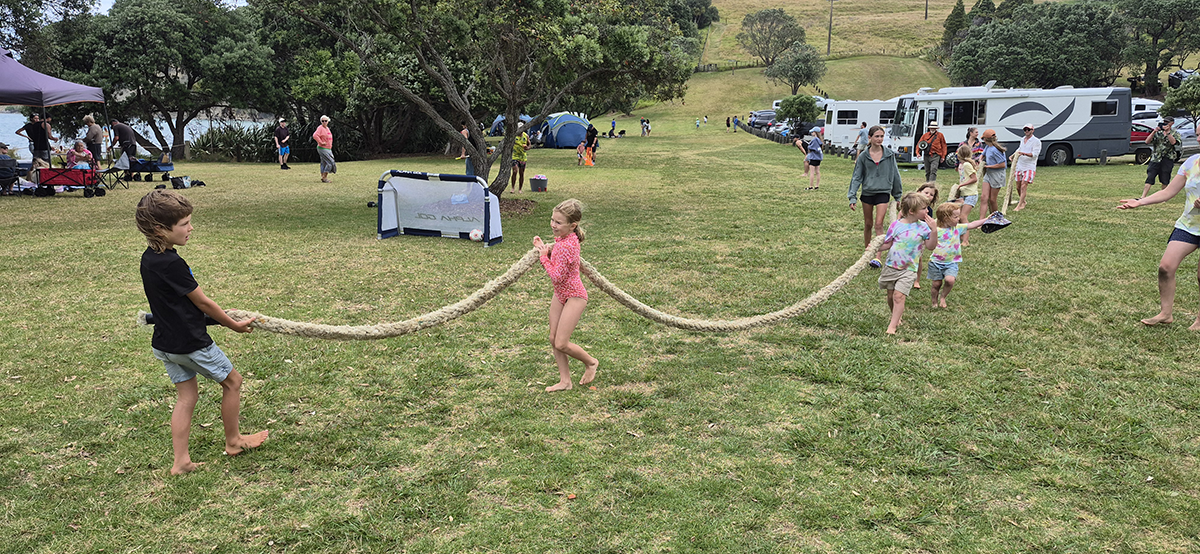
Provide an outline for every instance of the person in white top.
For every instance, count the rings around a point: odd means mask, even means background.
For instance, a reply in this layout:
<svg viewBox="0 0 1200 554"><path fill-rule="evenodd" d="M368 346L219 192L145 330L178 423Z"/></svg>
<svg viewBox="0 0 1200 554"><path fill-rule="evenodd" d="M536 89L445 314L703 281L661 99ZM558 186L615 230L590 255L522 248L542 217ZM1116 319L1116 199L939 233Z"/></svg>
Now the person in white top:
<svg viewBox="0 0 1200 554"><path fill-rule="evenodd" d="M1023 128L1024 136L1020 146L1014 154L1015 159L1014 168L1015 178L1019 199L1015 210L1023 210L1026 205L1027 187L1033 182L1041 148L1041 141L1034 134L1035 128L1033 124L1025 124Z"/></svg>

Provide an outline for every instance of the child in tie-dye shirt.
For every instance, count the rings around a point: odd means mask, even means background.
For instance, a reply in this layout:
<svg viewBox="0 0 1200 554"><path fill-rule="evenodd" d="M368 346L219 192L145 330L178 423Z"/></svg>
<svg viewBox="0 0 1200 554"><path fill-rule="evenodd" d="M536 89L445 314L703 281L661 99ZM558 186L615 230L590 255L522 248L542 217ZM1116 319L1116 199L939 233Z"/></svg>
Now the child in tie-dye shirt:
<svg viewBox="0 0 1200 554"><path fill-rule="evenodd" d="M936 245L936 240L931 231L931 227L936 223L926 212L928 201L927 195L916 192L905 194L900 203L900 219L893 222L886 233L884 242L878 251L882 253L885 249L889 252L879 280L879 287L887 291L887 303L892 316L886 333L895 334L901 322L907 296L916 281L921 248L931 248Z"/></svg>
<svg viewBox="0 0 1200 554"><path fill-rule="evenodd" d="M948 202L939 206L936 211L937 227L937 245L931 255L927 275L932 285L932 307L947 307L946 299L957 279L959 264L962 260L961 249L961 239L969 229L975 229L983 225L986 219L981 219L965 224L959 223L960 209L958 203Z"/></svg>
<svg viewBox="0 0 1200 554"><path fill-rule="evenodd" d="M1164 189L1140 199L1126 199L1121 201L1119 209L1130 209L1145 205L1160 203L1171 199L1181 191L1186 191L1186 200L1182 215L1178 218L1161 259L1158 270L1158 285L1160 296L1160 312L1154 316L1140 321L1147 326L1173 323L1173 304L1176 286L1176 271L1184 258L1200 247L1200 155L1193 155L1184 162L1177 174ZM1200 330L1200 312L1195 321L1188 330Z"/></svg>

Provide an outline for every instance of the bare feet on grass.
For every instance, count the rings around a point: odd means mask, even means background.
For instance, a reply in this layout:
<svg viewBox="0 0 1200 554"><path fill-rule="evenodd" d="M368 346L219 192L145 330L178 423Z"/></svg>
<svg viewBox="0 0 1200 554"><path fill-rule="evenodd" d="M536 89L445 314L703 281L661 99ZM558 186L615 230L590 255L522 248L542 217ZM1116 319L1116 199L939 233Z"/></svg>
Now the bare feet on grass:
<svg viewBox="0 0 1200 554"><path fill-rule="evenodd" d="M1200 318L1197 318L1197 319L1193 324L1188 327L1188 330L1196 331L1200 331Z"/></svg>
<svg viewBox="0 0 1200 554"><path fill-rule="evenodd" d="M267 429L251 435L242 435L236 440L231 442L227 441L225 451L226 455L235 456L242 453L247 449L257 448L267 440L269 432Z"/></svg>
<svg viewBox="0 0 1200 554"><path fill-rule="evenodd" d="M1173 322L1173 317L1169 315L1165 315L1160 312L1159 314L1150 318L1142 319L1141 321L1144 325L1151 326L1163 324L1169 324Z"/></svg>
<svg viewBox="0 0 1200 554"><path fill-rule="evenodd" d="M947 308L948 306L946 300L942 298L939 303L939 307L942 308Z"/></svg>
<svg viewBox="0 0 1200 554"><path fill-rule="evenodd" d="M897 332L896 328L890 327L888 327L887 331L886 329L886 334L892 335L896 335L898 333Z"/></svg>
<svg viewBox="0 0 1200 554"><path fill-rule="evenodd" d="M580 382L581 386L589 384L595 379L599 364L599 360L595 360L593 363L585 366L585 372L581 378ZM1200 325L1199 321L1197 325Z"/></svg>
<svg viewBox="0 0 1200 554"><path fill-rule="evenodd" d="M556 392L560 391L571 390L573 386L571 381L567 381L563 382L560 382L554 385L548 386L545 389L546 392Z"/></svg>
<svg viewBox="0 0 1200 554"><path fill-rule="evenodd" d="M189 461L189 462L179 465L175 465L171 468L170 473L172 475L182 475L197 470L204 463L194 463Z"/></svg>

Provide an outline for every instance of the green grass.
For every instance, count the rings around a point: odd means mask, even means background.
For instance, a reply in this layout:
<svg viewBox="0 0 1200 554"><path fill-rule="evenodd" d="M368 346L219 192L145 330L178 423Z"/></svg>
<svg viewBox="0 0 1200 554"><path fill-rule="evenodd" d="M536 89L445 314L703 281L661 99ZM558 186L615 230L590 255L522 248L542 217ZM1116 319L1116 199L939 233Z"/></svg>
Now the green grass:
<svg viewBox="0 0 1200 554"><path fill-rule="evenodd" d="M917 292L898 338L886 338L887 308L870 271L800 319L748 333L697 334L650 324L591 287L592 300L574 339L603 361L596 391L541 392L556 377L544 335L550 284L535 270L474 314L415 335L375 342L325 342L211 329L244 376L243 430L271 429L266 446L237 459L220 456L219 386L203 382L192 437L192 457L209 465L184 478L171 478L168 427L174 391L149 351L149 330L133 326L134 313L146 307L136 266L144 244L132 221L133 207L150 183L98 197L0 198L0 429L1 545L10 552L1190 552L1199 548L1196 334L1185 329L1200 303L1190 258L1180 272L1178 324L1147 330L1136 321L1156 311L1155 266L1182 201L1125 212L1112 207L1141 189L1142 167L1118 163L1040 169L1026 210L1002 233L973 236L949 310L931 311ZM586 202L584 256L611 280L655 308L692 317L728 319L781 309L823 286L861 255L861 216L845 208L850 162L829 158L820 192L802 192L798 152L742 133L728 135L716 120L718 99L698 83L696 102L648 107L655 134L604 142L597 168L577 168L573 151L532 150L528 173L548 175L551 192L515 196L538 200L531 216L504 219L505 243L486 249L467 241L405 237L375 240L374 184L385 169L455 172L460 163L436 156L344 163L333 184L319 184L315 167L181 163L178 172L210 183L185 192L197 207L192 242L181 250L206 292L223 306L305 321L365 324L405 319L458 300L520 258L534 234L547 235L551 206L570 196ZM694 112L711 108L709 127L695 131ZM919 182L911 166L903 174L906 189ZM730 107L758 101L749 90Z"/></svg>

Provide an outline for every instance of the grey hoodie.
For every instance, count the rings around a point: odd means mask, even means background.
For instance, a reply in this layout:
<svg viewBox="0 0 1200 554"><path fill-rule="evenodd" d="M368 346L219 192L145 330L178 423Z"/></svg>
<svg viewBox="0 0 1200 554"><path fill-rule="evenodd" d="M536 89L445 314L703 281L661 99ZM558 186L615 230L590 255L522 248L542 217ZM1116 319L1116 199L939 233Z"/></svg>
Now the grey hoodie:
<svg viewBox="0 0 1200 554"><path fill-rule="evenodd" d="M858 155L853 172L848 194L850 205L858 204L858 194L860 187L863 194L876 194L883 193L890 194L896 201L900 200L903 190L895 153L891 149L884 147L882 158L877 165L870 157L870 147Z"/></svg>

